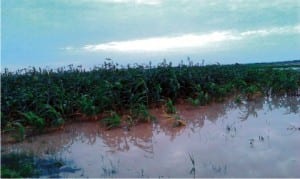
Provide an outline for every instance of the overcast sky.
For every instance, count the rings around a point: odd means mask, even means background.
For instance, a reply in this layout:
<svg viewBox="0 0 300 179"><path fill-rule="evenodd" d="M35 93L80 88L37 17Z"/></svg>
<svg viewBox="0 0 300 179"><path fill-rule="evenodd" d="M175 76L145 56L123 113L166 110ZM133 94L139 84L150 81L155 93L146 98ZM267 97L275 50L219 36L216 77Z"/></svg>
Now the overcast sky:
<svg viewBox="0 0 300 179"><path fill-rule="evenodd" d="M232 63L263 62L300 59L300 0L221 0L217 1L209 0L1 0L1 38L2 42L1 53L1 59L2 67L17 68L32 66L47 66L54 67L72 64L93 65L102 64L105 58L111 58L116 62L123 64L132 63L160 62L164 58L176 63L189 57L196 62L205 59L205 63Z"/></svg>

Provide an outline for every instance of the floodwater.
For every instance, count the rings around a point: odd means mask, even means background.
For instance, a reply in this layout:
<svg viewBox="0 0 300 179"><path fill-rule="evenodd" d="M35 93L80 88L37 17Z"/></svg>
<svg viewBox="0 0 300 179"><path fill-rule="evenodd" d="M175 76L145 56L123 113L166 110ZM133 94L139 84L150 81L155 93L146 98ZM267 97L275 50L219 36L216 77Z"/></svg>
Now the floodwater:
<svg viewBox="0 0 300 179"><path fill-rule="evenodd" d="M63 130L30 138L21 143L13 144L2 144L2 152L17 150L32 151L36 154L43 157L55 156L61 160L66 161L57 176L62 177L300 177L300 108L300 97L275 97L271 98L267 97L248 102L244 101L240 104L236 104L232 99L222 103L216 103L203 107L196 107L180 104L176 106L179 115L186 122L186 126L178 127L173 127L173 120L166 118L161 108L150 110L159 119L154 123L142 123L132 127L129 131L124 128L106 130L97 122L79 122L66 125ZM43 176L52 176L49 172L45 172Z"/></svg>

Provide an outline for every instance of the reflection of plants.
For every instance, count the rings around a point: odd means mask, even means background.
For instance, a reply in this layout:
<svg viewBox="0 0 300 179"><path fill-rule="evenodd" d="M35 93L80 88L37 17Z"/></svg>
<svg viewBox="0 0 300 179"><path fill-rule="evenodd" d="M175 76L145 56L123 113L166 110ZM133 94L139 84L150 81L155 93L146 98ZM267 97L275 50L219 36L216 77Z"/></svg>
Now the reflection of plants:
<svg viewBox="0 0 300 179"><path fill-rule="evenodd" d="M119 127L121 123L121 118L116 112L112 111L110 111L109 117L107 117L103 119L102 120L102 121L106 126L109 130L110 129L115 127Z"/></svg>
<svg viewBox="0 0 300 179"><path fill-rule="evenodd" d="M1 157L1 177L6 178L25 178L40 177L41 174L45 177L59 177L59 175L62 171L65 172L70 172L74 173L76 171L81 170L76 168L70 167L69 166L67 171L62 168L65 164L65 163L62 159L58 159L54 156L45 158L40 158L30 153L18 152L12 152L14 153L2 154Z"/></svg>
<svg viewBox="0 0 300 179"><path fill-rule="evenodd" d="M234 124L230 124L232 125L226 125L226 131L229 135L230 134L231 137L235 137L236 135L236 127L234 127Z"/></svg>
<svg viewBox="0 0 300 179"><path fill-rule="evenodd" d="M206 168L212 170L212 172L220 174L226 175L227 171L227 165L225 164L226 165L219 164L215 164L211 162L206 163L205 161L204 165Z"/></svg>
<svg viewBox="0 0 300 179"><path fill-rule="evenodd" d="M103 162L102 170L104 174L104 176L111 176L115 175L118 171L119 163L120 161L117 162L117 164L115 164L111 161L113 160L108 159L109 163L108 165L106 161L105 163L104 156L101 156L102 164Z"/></svg>
<svg viewBox="0 0 300 179"><path fill-rule="evenodd" d="M113 164L111 160L110 162L110 167L102 167L102 169L104 173L105 176L111 176L117 173L117 167L114 165Z"/></svg>
<svg viewBox="0 0 300 179"><path fill-rule="evenodd" d="M1 177L4 178L13 178L32 177L37 176L37 172L34 165L34 159L32 155L30 155L22 153L13 153L9 154L3 155L1 157Z"/></svg>
<svg viewBox="0 0 300 179"><path fill-rule="evenodd" d="M287 128L287 130L291 130L295 131L299 130L300 132L300 126L298 127L294 125L291 124L290 127Z"/></svg>
<svg viewBox="0 0 300 179"><path fill-rule="evenodd" d="M190 170L190 174L193 174L194 179L195 177L195 172L196 174L195 166L195 162L194 157L190 154L189 153L189 158L192 164L192 169Z"/></svg>

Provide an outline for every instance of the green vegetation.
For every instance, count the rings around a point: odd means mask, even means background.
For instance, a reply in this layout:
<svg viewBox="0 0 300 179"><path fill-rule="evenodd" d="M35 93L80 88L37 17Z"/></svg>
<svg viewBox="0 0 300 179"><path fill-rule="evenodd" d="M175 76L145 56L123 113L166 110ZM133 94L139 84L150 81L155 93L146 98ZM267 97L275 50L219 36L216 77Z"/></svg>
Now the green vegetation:
<svg viewBox="0 0 300 179"><path fill-rule="evenodd" d="M237 96L236 96L234 100L236 104L241 104L242 102L241 96L239 95Z"/></svg>
<svg viewBox="0 0 300 179"><path fill-rule="evenodd" d="M41 130L45 127L45 120L42 118L38 116L34 113L30 111L31 112L23 113L21 114L25 117L25 121L29 123L31 125L35 127L36 129Z"/></svg>
<svg viewBox="0 0 300 179"><path fill-rule="evenodd" d="M109 116L103 119L102 121L106 126L108 129L120 126L121 122L121 118L116 112L112 111L111 110Z"/></svg>
<svg viewBox="0 0 300 179"><path fill-rule="evenodd" d="M14 122L12 127L11 128L11 129L16 131L14 132L13 136L16 140L17 141L22 141L25 137L25 128L22 124L18 122Z"/></svg>
<svg viewBox="0 0 300 179"><path fill-rule="evenodd" d="M168 102L167 100L165 107L166 105L166 112L170 114L175 114L176 113L176 109L172 101L173 100L168 99Z"/></svg>
<svg viewBox="0 0 300 179"><path fill-rule="evenodd" d="M31 177L36 177L38 173L34 164L34 158L32 155L21 153L13 153L9 154L3 155L1 157L1 178L12 178Z"/></svg>
<svg viewBox="0 0 300 179"><path fill-rule="evenodd" d="M207 91L206 93L202 90L201 85L197 84L196 86L195 84L194 90L195 88L195 93L194 91L195 96L193 97L188 97L187 101L191 103L191 104L195 106L202 105L206 105L209 101L209 97Z"/></svg>
<svg viewBox="0 0 300 179"><path fill-rule="evenodd" d="M137 120L137 121L146 122L152 121L155 120L155 117L150 114L147 108L144 104L140 104L138 105L132 109L132 114L133 118Z"/></svg>
<svg viewBox="0 0 300 179"><path fill-rule="evenodd" d="M203 66L191 63L187 65L182 63L175 67L165 61L155 67L150 65L121 67L113 62L106 63L100 67L95 67L88 71L79 66L75 67L71 65L56 70L50 69L32 68L19 70L15 72L10 72L6 69L1 75L2 89L1 102L1 128L5 130L13 128L18 130L20 139L25 137L27 129L41 132L46 129L61 126L66 121L74 120L74 114L93 116L111 111L109 117L102 119L107 128L118 127L121 123L121 115L130 112L131 121L148 121L152 118L147 109L154 105L162 106L162 101L166 101L166 109L168 113L176 113L174 105L178 99L186 99L194 105L205 105L213 101L223 101L227 96L240 95L249 100L254 99L258 94L265 95L299 95L300 75L299 71L287 68L281 69L279 65L274 68L270 65L259 64L245 65L211 65ZM241 97L236 101L240 102Z"/></svg>

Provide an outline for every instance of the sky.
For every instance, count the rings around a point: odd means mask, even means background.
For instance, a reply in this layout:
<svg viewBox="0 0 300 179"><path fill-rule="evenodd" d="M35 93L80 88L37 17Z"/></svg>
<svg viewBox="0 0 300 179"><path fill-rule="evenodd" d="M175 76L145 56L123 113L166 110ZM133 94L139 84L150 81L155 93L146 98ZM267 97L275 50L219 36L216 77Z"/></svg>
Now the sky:
<svg viewBox="0 0 300 179"><path fill-rule="evenodd" d="M43 67L59 67L71 64L77 65L90 66L102 64L106 58L111 58L115 62L125 65L129 63L147 64L150 60L153 64L161 62L164 58L176 64L189 58L195 62L200 62L204 59L206 64L222 63L220 64L281 61L300 59L300 0L173 0L1 0L1 68L17 69L30 66Z"/></svg>

